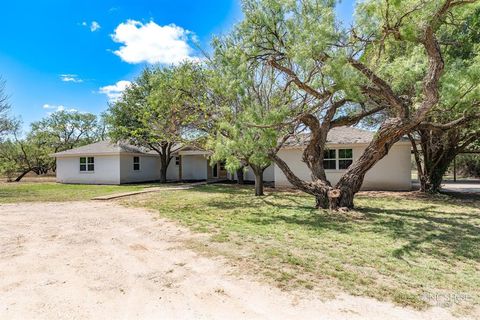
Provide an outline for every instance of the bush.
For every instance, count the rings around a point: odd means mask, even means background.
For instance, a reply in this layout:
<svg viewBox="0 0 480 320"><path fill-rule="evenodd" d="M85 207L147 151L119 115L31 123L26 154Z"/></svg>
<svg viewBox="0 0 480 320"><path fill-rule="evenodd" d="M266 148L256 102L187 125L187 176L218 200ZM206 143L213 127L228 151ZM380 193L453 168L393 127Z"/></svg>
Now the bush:
<svg viewBox="0 0 480 320"><path fill-rule="evenodd" d="M457 173L464 177L469 177L480 178L480 154L465 154L463 155L459 155L456 160L457 166ZM452 171L453 169L453 163L452 165Z"/></svg>

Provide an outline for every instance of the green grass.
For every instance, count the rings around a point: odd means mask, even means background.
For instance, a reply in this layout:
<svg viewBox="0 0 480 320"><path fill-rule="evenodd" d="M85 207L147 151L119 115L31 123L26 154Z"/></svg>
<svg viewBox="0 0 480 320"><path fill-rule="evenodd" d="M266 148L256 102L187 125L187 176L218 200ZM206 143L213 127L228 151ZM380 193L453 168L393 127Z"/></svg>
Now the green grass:
<svg viewBox="0 0 480 320"><path fill-rule="evenodd" d="M123 185L119 186L115 185L81 185L38 182L26 183L0 183L0 203L30 202L33 201L66 201L89 200L94 197L116 193L127 192L141 190L150 185Z"/></svg>
<svg viewBox="0 0 480 320"><path fill-rule="evenodd" d="M310 196L299 193L273 192L264 197L253 197L251 187L209 185L188 190L163 192L126 200L125 204L157 209L160 216L179 221L194 231L206 234L206 239L191 245L197 249L231 258L234 264L286 289L317 290L327 294L343 290L355 295L369 296L399 304L422 308L437 303L424 296L468 297L456 302L454 310L464 311L480 302L478 291L480 284L480 211L478 203L474 201L464 204L447 196L423 199L411 196L359 196L356 200L356 211L347 216L313 209L313 200Z"/></svg>

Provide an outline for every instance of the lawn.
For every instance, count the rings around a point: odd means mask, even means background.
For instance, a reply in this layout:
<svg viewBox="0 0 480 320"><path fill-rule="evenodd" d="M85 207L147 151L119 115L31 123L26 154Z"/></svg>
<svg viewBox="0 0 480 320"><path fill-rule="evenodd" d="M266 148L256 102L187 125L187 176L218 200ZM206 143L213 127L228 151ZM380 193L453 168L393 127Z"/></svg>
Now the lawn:
<svg viewBox="0 0 480 320"><path fill-rule="evenodd" d="M0 183L0 203L30 202L31 201L66 201L89 200L93 197L117 193L141 190L146 187L153 186L152 184L129 185L114 186L108 185L86 185L60 184L52 182L27 182L15 183Z"/></svg>
<svg viewBox="0 0 480 320"><path fill-rule="evenodd" d="M478 292L480 285L480 207L478 202L473 201L465 203L447 196L423 199L412 193L398 194L363 194L356 198L356 210L347 216L312 209L313 199L306 194L289 192L270 192L264 197L252 197L252 187L209 185L188 190L163 192L122 200L125 205L148 207L157 210L160 216L175 220L204 235L191 243L192 247L207 253L226 256L235 265L287 290L305 290L327 296L341 290L357 295L369 296L419 308L435 305L450 307L456 312L472 312L471 307L480 303Z"/></svg>

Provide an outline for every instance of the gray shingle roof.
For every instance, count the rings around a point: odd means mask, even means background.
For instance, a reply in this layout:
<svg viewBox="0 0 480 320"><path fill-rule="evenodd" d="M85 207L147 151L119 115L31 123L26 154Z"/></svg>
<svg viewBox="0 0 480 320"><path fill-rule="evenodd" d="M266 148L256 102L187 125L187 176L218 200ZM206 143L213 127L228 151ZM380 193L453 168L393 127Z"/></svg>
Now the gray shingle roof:
<svg viewBox="0 0 480 320"><path fill-rule="evenodd" d="M371 142L375 134L376 133L371 131L350 127L337 127L330 130L327 136L327 144L367 144ZM285 142L284 147L298 147L303 146L307 144L310 138L310 133L301 133L292 137Z"/></svg>
<svg viewBox="0 0 480 320"><path fill-rule="evenodd" d="M114 143L108 140L105 140L76 148L53 154L56 157L60 156L77 155L100 154L119 154L126 153L149 154L155 154L154 152L138 147L124 143Z"/></svg>

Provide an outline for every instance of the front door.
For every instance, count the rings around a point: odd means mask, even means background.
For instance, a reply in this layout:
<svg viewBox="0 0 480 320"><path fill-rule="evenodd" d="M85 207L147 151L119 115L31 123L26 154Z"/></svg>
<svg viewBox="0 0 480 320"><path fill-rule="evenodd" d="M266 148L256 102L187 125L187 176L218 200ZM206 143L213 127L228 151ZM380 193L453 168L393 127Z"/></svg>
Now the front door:
<svg viewBox="0 0 480 320"><path fill-rule="evenodd" d="M220 162L219 163L218 178L221 179L227 179L227 171L225 167L225 163L226 162L222 161Z"/></svg>

